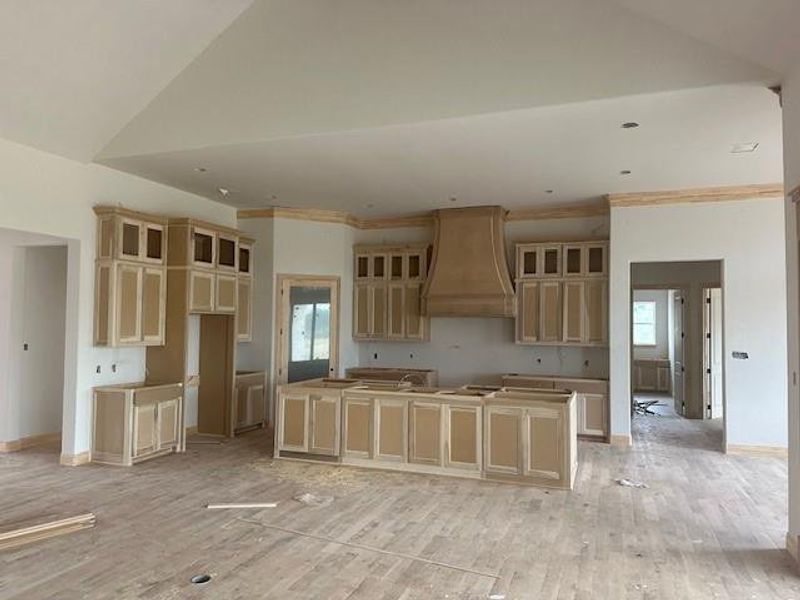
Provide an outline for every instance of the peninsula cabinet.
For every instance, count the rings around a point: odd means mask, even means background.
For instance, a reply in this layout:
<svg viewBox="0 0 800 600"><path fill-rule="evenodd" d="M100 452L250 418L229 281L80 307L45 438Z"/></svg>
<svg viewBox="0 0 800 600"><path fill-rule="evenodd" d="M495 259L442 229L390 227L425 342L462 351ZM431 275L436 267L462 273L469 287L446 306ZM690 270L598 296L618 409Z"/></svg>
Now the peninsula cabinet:
<svg viewBox="0 0 800 600"><path fill-rule="evenodd" d="M517 273L516 292L517 302L516 341L520 344L542 345L605 346L608 340L608 307L607 242L577 242L568 244L542 243L517 244Z"/></svg>
<svg viewBox="0 0 800 600"><path fill-rule="evenodd" d="M355 264L353 334L354 340L422 341L428 338L428 319L421 314L421 289L427 275L428 244L405 246L356 246L354 250Z"/></svg>
<svg viewBox="0 0 800 600"><path fill-rule="evenodd" d="M165 337L166 285L165 249L167 236L166 221L124 209L109 207L95 207L98 217L95 274L94 321L94 344L100 346L140 346L163 345Z"/></svg>
<svg viewBox="0 0 800 600"><path fill-rule="evenodd" d="M161 385L129 384L97 387L94 391L92 462L125 466L184 449L183 428L179 426L183 419L183 402L182 383Z"/></svg>

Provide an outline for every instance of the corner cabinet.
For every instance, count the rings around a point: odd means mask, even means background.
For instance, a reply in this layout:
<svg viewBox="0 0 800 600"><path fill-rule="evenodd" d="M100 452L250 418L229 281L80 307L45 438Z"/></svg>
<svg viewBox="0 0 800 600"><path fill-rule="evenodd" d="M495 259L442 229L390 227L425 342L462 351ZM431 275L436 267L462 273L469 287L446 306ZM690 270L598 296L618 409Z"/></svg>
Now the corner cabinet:
<svg viewBox="0 0 800 600"><path fill-rule="evenodd" d="M608 342L608 241L586 241L565 243L525 243L516 245L516 289L517 301L516 340L519 344L542 345L605 346Z"/></svg>
<svg viewBox="0 0 800 600"><path fill-rule="evenodd" d="M355 246L354 251L354 277L353 338L358 341L376 340L387 341L423 341L428 339L428 319L421 314L421 290L427 275L428 259L428 244L406 246Z"/></svg>
<svg viewBox="0 0 800 600"><path fill-rule="evenodd" d="M98 207L94 210L98 216L95 273L94 319L94 344L98 346L147 346L164 344L167 282L166 259L167 235L166 220L118 208Z"/></svg>

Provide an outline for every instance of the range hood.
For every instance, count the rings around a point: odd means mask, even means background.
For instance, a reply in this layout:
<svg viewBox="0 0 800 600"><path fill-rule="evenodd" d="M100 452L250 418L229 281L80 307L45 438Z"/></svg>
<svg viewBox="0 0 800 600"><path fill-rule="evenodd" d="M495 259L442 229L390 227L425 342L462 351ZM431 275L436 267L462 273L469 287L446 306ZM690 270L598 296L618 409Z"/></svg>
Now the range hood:
<svg viewBox="0 0 800 600"><path fill-rule="evenodd" d="M435 210L435 233L431 267L422 295L422 313L430 316L477 317L514 317L516 310L515 297L507 263L504 230L504 209L498 205L466 208Z"/></svg>

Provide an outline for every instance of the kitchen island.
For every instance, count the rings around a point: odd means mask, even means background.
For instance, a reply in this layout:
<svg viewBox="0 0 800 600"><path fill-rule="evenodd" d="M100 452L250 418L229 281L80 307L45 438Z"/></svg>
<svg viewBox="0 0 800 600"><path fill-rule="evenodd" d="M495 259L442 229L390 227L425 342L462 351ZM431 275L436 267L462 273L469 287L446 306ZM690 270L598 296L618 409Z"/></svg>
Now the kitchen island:
<svg viewBox="0 0 800 600"><path fill-rule="evenodd" d="M455 388L414 387L409 384L342 379L318 379L279 386L275 458L310 460L371 468L411 471L430 474L468 477L572 490L577 465L576 393L559 390L495 388L469 385Z"/></svg>

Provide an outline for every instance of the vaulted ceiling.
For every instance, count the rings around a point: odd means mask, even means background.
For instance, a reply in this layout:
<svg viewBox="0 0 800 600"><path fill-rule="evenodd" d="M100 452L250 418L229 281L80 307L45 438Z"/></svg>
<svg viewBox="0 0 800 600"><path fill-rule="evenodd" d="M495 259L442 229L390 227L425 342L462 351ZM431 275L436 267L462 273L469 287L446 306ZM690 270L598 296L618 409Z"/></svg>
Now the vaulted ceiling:
<svg viewBox="0 0 800 600"><path fill-rule="evenodd" d="M800 4L792 0L536 0L338 0L172 0L168 2L9 0L0 7L0 74L10 93L0 94L0 136L83 161L91 160L238 206L302 206L345 209L363 215L389 215L447 205L497 203L513 206L581 202L609 192L774 182L781 179L780 107L767 86L778 84L787 69L800 62L800 37L791 28L800 18ZM733 144L758 141L755 153L731 154ZM640 123L637 129L620 129L626 120Z"/></svg>

